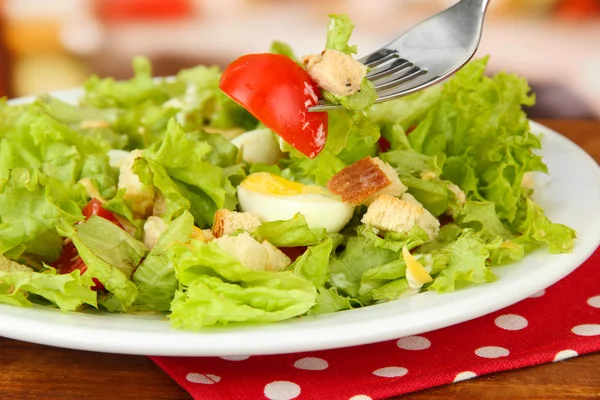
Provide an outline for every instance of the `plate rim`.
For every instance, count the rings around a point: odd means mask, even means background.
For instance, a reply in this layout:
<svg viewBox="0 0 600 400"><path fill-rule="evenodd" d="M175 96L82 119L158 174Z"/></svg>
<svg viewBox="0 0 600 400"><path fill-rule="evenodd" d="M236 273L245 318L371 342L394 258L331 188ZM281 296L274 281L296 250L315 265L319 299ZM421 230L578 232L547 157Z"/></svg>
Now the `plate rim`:
<svg viewBox="0 0 600 400"><path fill-rule="evenodd" d="M521 279L517 281L521 290L512 291L500 298L495 291L492 300L467 311L457 312L455 303L452 310L443 305L423 310L420 321L409 328L400 326L403 321L402 315L389 315L378 320L378 329L366 336L359 330L324 327L330 333L336 333L335 337L325 338L312 338L300 344L295 339L285 338L290 327L311 335L311 330L304 320L309 318L316 322L320 318L339 319L344 320L343 315L369 312L374 307L394 307L392 302L315 317L305 317L277 323L231 328L220 328L194 333L171 329L163 331L121 330L108 327L92 327L85 324L49 323L42 319L35 318L38 312L64 316L83 321L89 314L65 313L44 307L23 308L0 304L0 336L46 345L81 350L125 354L161 356L243 356L291 353L323 350L369 344L427 332L465 322L502 309L518 302L554 284L575 270L593 254L600 243L600 210L593 222L596 234L577 239L575 251L571 254L553 255L547 268L548 272L537 282L527 284ZM600 166L586 151L561 134L537 122L530 121L531 129L571 148L592 167L595 181L600 182ZM81 87L52 93L58 97L72 97L82 92ZM478 285L463 290L481 297L486 285ZM246 334L251 338L263 335L267 340L249 345L248 341L241 340ZM13 104L29 102L37 96L8 100ZM461 303L474 301L468 296L459 294ZM443 311L443 318L433 318L434 323L426 321L428 317L439 315ZM417 296L436 295L440 294L428 292ZM155 347L157 343L169 344L160 348ZM552 270L554 264L564 265ZM96 322L101 324L103 318L98 318ZM113 318L121 318L115 315L109 315Z"/></svg>

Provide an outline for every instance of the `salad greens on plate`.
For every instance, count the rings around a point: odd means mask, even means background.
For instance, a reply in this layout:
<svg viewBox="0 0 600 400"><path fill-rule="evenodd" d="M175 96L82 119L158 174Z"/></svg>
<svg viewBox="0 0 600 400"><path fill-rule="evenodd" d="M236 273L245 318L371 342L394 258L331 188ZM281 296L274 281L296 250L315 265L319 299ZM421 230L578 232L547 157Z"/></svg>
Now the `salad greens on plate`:
<svg viewBox="0 0 600 400"><path fill-rule="evenodd" d="M288 84L288 95L262 102L260 107L232 94L233 84L225 88L219 68L200 66L187 69L168 79L153 79L150 62L142 57L133 60L134 77L125 81L90 77L77 104L71 104L49 94L24 104L0 100L0 303L22 306L42 305L76 312L91 307L113 312L164 312L175 328L197 330L217 324L279 321L305 315L322 314L377 304L426 291L446 292L496 280L492 267L518 261L540 246L552 253L567 253L573 250L575 231L549 220L532 198L529 172L548 172L539 154L540 140L531 130L523 107L535 103L525 79L509 74L486 75L487 58L472 61L445 83L403 98L375 105L374 86L363 76L354 93L340 96L312 83L304 89ZM394 170L406 192L400 196L437 221L434 236L418 223L405 230L381 229L363 221L372 203L348 204L325 189L332 177L363 159L377 159ZM329 103L342 104L343 109L306 118L305 132L318 134L310 144L300 131L280 133L279 109L300 103L315 94ZM271 79L294 82L308 76L288 45L276 41L271 50L282 70L255 69L256 81L273 88ZM325 48L349 56L357 52L348 42L354 26L345 15L331 15ZM223 215L244 218L243 223L217 228ZM277 162L262 162L266 153Z"/></svg>

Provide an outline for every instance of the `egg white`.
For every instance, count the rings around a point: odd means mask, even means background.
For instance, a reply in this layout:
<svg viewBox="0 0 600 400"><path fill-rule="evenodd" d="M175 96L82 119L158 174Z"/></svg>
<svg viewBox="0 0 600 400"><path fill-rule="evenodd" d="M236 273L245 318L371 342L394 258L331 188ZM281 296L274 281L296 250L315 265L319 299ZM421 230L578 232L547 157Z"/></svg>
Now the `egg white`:
<svg viewBox="0 0 600 400"><path fill-rule="evenodd" d="M276 164L283 155L278 143L273 134L269 129L258 129L256 130L246 132L238 136L231 140L232 144L239 148L242 154L242 158L245 162L252 163Z"/></svg>
<svg viewBox="0 0 600 400"><path fill-rule="evenodd" d="M287 196L261 193L250 190L242 185L238 187L237 194L241 211L254 213L263 222L291 219L295 214L300 213L306 218L307 223L310 228L324 228L329 232L339 232L352 218L354 206L343 202L335 197L322 194L302 194Z"/></svg>

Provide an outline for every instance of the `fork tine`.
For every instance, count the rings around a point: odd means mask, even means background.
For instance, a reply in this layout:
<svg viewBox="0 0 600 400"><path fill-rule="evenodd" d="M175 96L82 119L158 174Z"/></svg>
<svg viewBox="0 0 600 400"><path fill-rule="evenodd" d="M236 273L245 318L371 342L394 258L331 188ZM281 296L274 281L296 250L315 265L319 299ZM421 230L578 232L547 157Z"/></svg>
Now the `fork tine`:
<svg viewBox="0 0 600 400"><path fill-rule="evenodd" d="M423 89L430 86L432 81L435 82L435 78L429 74L424 74L417 77L408 82L388 89L377 91L378 97L375 103L379 103L391 100L402 97Z"/></svg>
<svg viewBox="0 0 600 400"><path fill-rule="evenodd" d="M389 63L385 64L382 66L371 71L367 75L367 79L372 81L377 80L390 75L401 71L414 65L406 59L399 59Z"/></svg>
<svg viewBox="0 0 600 400"><path fill-rule="evenodd" d="M398 57L397 50L384 48L361 58L358 61L371 68Z"/></svg>
<svg viewBox="0 0 600 400"><path fill-rule="evenodd" d="M414 66L405 72L400 75L393 76L385 81L375 85L375 88L377 91L386 90L408 82L428 72L416 66Z"/></svg>

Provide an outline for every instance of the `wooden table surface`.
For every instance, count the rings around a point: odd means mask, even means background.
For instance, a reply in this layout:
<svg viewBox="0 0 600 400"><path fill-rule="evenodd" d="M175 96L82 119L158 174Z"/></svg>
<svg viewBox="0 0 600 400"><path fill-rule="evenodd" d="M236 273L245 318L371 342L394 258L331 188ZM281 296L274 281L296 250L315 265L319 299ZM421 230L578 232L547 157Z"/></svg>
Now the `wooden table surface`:
<svg viewBox="0 0 600 400"><path fill-rule="evenodd" d="M165 399L174 400L191 398L147 357L96 353L63 349L32 344L0 337L0 399ZM485 376L467 381L426 390L401 397L405 400L449 399L600 399L600 352L559 362ZM600 121L545 120L540 122L564 134L589 152L596 160L600 162Z"/></svg>

